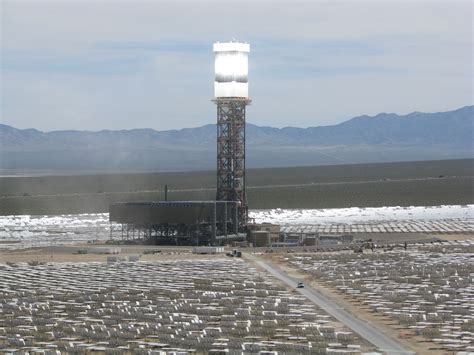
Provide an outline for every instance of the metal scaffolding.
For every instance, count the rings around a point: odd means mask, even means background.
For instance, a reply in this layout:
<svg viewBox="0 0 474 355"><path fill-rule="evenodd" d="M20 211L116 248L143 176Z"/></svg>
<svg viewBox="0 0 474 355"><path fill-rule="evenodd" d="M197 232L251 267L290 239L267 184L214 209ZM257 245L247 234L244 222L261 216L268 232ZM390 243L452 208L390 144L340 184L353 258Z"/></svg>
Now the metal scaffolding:
<svg viewBox="0 0 474 355"><path fill-rule="evenodd" d="M242 230L247 223L248 217L248 209L245 188L245 137L246 107L251 101L247 98L218 98L214 100L217 106L217 191L216 200L221 201L236 201L238 204L239 223Z"/></svg>
<svg viewBox="0 0 474 355"><path fill-rule="evenodd" d="M221 244L231 240L245 240L245 234L239 234L238 205L237 201L164 201L152 202L141 202L115 203L110 205L109 219L111 223L121 224L121 240L129 240L142 239L154 244L195 245ZM119 228L110 228L116 231Z"/></svg>

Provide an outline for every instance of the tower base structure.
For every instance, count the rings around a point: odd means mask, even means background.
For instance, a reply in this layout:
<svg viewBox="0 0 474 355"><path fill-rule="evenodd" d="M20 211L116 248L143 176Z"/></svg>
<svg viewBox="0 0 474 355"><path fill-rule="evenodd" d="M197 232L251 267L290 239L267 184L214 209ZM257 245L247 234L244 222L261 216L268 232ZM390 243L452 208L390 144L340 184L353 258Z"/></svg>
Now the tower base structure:
<svg viewBox="0 0 474 355"><path fill-rule="evenodd" d="M245 189L245 138L246 106L250 104L251 100L247 98L233 97L226 97L224 98L216 98L214 101L217 107L217 189L216 200L221 201L233 201L237 202L239 219L239 230L244 230L248 221L248 208Z"/></svg>
<svg viewBox="0 0 474 355"><path fill-rule="evenodd" d="M144 202L113 203L109 206L110 235L111 241L119 231L122 241L141 240L148 244L171 245L223 245L229 242L246 240L246 234L239 233L238 208L237 201L150 201Z"/></svg>

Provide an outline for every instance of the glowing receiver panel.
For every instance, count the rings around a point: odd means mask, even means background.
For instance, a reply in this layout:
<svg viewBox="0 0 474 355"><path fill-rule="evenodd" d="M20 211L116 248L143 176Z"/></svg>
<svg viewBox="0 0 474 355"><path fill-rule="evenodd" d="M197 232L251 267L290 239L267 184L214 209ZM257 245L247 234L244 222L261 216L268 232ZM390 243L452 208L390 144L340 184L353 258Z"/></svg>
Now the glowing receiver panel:
<svg viewBox="0 0 474 355"><path fill-rule="evenodd" d="M229 42L227 43L214 43L213 50L215 54L215 86L214 91L215 97L237 97L248 98L248 54L250 50L250 46L246 43Z"/></svg>

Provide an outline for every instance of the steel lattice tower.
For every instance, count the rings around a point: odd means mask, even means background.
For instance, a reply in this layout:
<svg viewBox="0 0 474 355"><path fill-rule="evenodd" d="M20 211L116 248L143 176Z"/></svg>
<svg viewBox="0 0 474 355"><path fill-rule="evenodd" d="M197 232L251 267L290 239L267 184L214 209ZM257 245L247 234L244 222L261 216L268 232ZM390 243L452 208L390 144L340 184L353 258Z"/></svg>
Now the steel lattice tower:
<svg viewBox="0 0 474 355"><path fill-rule="evenodd" d="M217 107L217 189L216 200L223 201L236 201L238 205L239 229L244 229L248 219L248 209L245 188L245 141L246 107L251 101L248 96L248 55L250 48L248 43L228 42L226 43L214 43L215 63L215 83L214 87L215 95L214 101Z"/></svg>
<svg viewBox="0 0 474 355"><path fill-rule="evenodd" d="M246 112L246 106L250 103L250 99L240 98L220 98L215 100L217 107L217 194L216 199L226 201L237 201L239 204L239 220L242 225L247 222L248 209L245 188L245 134Z"/></svg>

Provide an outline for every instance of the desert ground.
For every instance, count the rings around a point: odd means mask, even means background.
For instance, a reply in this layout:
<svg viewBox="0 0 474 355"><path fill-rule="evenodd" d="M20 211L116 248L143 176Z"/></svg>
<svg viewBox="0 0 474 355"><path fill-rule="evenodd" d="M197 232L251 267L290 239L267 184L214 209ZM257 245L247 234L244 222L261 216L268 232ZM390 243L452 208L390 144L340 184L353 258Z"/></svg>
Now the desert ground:
<svg viewBox="0 0 474 355"><path fill-rule="evenodd" d="M470 352L474 351L474 285L473 281L474 265L472 258L474 251L474 235L470 234L457 239L453 236L443 236L444 242L409 244L406 250L401 245L391 250L384 248L377 248L374 252L367 250L363 253L355 253L351 251L340 251L325 253L304 252L280 253L265 253L265 258L294 276L303 279L309 284L361 318L373 323L402 342L409 343L411 348L421 354L438 354Z"/></svg>
<svg viewBox="0 0 474 355"><path fill-rule="evenodd" d="M435 242L420 241L409 243L406 251L401 243L390 249L381 243L373 252L369 248L358 254L351 250L329 251L243 248L243 258L229 258L223 254L195 255L190 247L173 247L90 243L62 246L39 247L0 251L0 292L2 296L0 324L0 349L22 349L26 350L55 349L68 352L95 351L110 352L113 348L132 353L144 353L150 349L168 351L191 349L203 352L228 350L235 354L243 347L250 353L280 349L280 353L291 353L294 349L319 354L366 353L377 349L301 295L260 268L247 255L251 254L272 264L321 293L328 296L339 306L377 327L412 351L421 354L442 354L473 351L474 345L474 292L472 276L474 272L474 235L443 235ZM119 254L95 254L94 249L103 250L119 248ZM106 334L114 334L113 341ZM172 318L173 323L164 320Z"/></svg>
<svg viewBox="0 0 474 355"><path fill-rule="evenodd" d="M231 258L219 255L194 255L184 248L166 249L154 254L142 254L157 248L122 247L120 258L142 253L139 261L106 262L107 255L76 255L74 246L17 251L1 254L0 277L0 352L55 350L70 353L98 352L103 353L147 353L152 350L169 351L189 351L193 353L257 353L261 351L277 351L281 353L345 353L358 354L375 350L372 346L303 297L241 258Z"/></svg>
<svg viewBox="0 0 474 355"><path fill-rule="evenodd" d="M472 160L456 161L379 164L355 166L260 169L249 172L250 217L257 223L267 222L280 224L283 234L353 234L356 243L372 242L376 248L354 253L355 245L335 245L327 247L244 248L242 258L231 258L224 255L195 255L190 247L147 246L123 238L120 225L109 224L107 210L109 202L154 199L162 199L164 183L171 184L170 199L206 199L214 197L214 174L210 172L97 176L0 178L0 353L53 350L69 353L139 353L188 350L197 353L257 353L261 351L276 351L280 354L302 352L321 354L358 354L383 352L287 283L274 277L254 261L266 262L304 282L307 288L328 296L332 302L396 340L410 351L422 354L461 354L474 352L474 262L474 220ZM104 250L114 250L115 254L103 254Z"/></svg>
<svg viewBox="0 0 474 355"><path fill-rule="evenodd" d="M354 207L465 205L474 203L474 177L472 167L473 159L436 161L301 167L258 169L248 169L246 177L247 196L250 209L296 209L347 208ZM96 213L107 213L110 203L129 201L148 201L164 199L164 187L168 184L170 200L214 200L216 178L215 171L193 172L146 173L128 174L54 176L32 176L0 177L0 215L50 215Z"/></svg>

